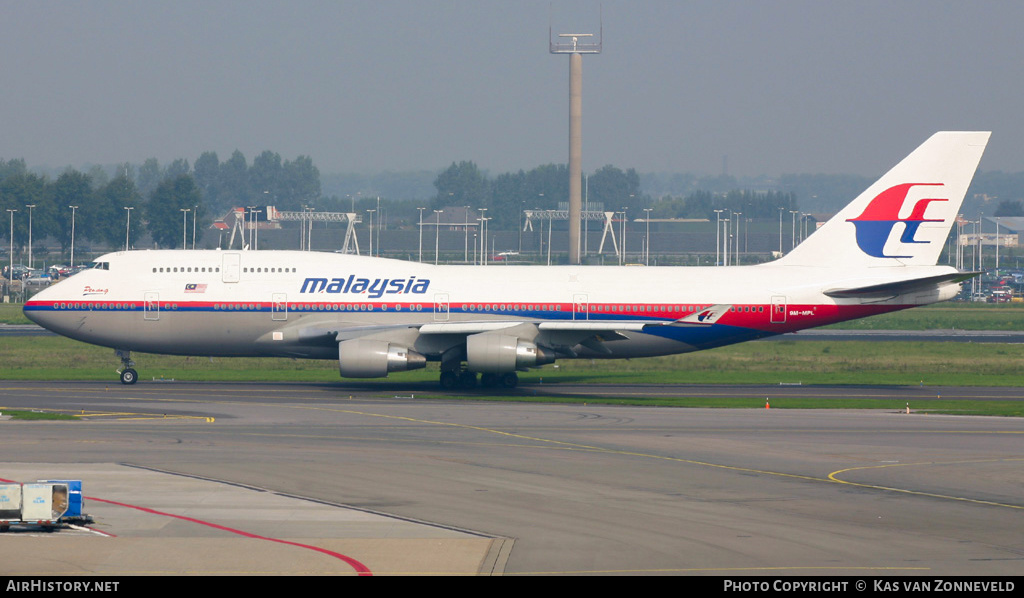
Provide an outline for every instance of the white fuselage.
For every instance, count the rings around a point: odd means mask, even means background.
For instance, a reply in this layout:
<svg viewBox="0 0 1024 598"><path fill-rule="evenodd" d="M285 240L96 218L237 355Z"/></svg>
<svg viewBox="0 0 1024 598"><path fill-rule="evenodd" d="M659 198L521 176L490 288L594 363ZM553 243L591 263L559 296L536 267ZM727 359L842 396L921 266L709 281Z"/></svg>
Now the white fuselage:
<svg viewBox="0 0 1024 598"><path fill-rule="evenodd" d="M350 333L398 340L437 359L460 333L460 322L469 333L517 324L570 323L581 331L589 321L597 329L621 330L622 339L603 343L598 351L573 345L574 357L634 357L692 351L947 299L957 288L871 300L830 298L822 290L886 282L896 276L883 267L861 272L774 264L735 267L479 266L440 266L387 259L312 252L280 251L136 251L107 254L97 260L98 266L63 281L36 295L25 307L28 317L68 337L121 350L192 355L337 357L336 342ZM712 306L726 306L730 309L709 326L664 326ZM567 335L563 329L544 332L543 328L516 334L534 339ZM913 274L946 273L950 268L920 267ZM446 327L419 334L424 324ZM578 334L548 344L564 346ZM901 278L912 274L905 266L899 268Z"/></svg>

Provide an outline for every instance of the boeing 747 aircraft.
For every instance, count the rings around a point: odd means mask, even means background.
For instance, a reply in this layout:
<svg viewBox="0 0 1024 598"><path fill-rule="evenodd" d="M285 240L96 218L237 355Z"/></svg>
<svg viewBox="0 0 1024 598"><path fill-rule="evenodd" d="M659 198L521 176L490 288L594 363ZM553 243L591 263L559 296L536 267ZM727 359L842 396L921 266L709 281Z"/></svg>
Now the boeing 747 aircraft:
<svg viewBox="0 0 1024 598"><path fill-rule="evenodd" d="M113 348L122 361L121 382L132 385L138 378L129 352L211 356L270 356L338 360L341 377L370 378L424 367L428 361L440 362L440 383L445 388L481 385L515 387L518 372L564 359L636 358L696 351L951 299L962 282L976 274L936 263L989 138L989 132L940 132L933 136L783 258L765 264L729 267L512 266L490 267L427 264L362 256L286 251L133 251L109 253L97 259L90 269L40 292L23 307L27 317L48 329L77 340Z"/></svg>

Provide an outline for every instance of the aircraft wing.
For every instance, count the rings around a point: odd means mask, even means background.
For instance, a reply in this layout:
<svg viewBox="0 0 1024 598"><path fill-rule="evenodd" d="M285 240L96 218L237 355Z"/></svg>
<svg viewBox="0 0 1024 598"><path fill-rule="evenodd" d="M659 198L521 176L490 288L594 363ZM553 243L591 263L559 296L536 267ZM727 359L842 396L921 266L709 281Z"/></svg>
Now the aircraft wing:
<svg viewBox="0 0 1024 598"><path fill-rule="evenodd" d="M667 323L649 320L633 321L599 321L595 320L549 321L504 320L500 321L468 321L438 322L422 324L372 325L352 325L344 323L324 321L291 328L288 336L302 344L311 345L329 345L359 338L391 339L411 342L413 337L430 338L457 338L461 340L470 335L504 332L523 337L543 337L548 343L564 350L577 344L606 342L626 339L620 332L631 331L642 331L645 327L665 325ZM272 332L266 340L272 338Z"/></svg>
<svg viewBox="0 0 1024 598"><path fill-rule="evenodd" d="M954 272L945 274L912 279L889 282L858 287L829 289L824 291L825 295L836 298L864 298L877 299L883 297L888 297L936 288L944 284L959 283L982 274L982 272Z"/></svg>

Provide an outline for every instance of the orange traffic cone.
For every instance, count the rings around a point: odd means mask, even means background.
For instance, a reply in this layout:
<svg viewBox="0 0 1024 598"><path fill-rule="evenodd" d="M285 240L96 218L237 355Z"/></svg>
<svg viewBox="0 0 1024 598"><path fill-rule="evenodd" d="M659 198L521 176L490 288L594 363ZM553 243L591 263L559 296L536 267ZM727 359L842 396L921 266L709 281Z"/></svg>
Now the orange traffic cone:
<svg viewBox="0 0 1024 598"><path fill-rule="evenodd" d="M769 401L767 396L766 399L765 410L770 409L770 406Z"/></svg>

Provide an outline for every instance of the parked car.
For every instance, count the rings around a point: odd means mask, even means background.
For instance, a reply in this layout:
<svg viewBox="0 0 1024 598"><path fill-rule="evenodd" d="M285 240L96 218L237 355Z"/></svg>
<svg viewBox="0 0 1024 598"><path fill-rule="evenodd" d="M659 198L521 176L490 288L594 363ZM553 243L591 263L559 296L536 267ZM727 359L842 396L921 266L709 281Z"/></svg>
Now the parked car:
<svg viewBox="0 0 1024 598"><path fill-rule="evenodd" d="M15 280L24 278L30 269L23 264L13 264L13 278L10 273L12 266L8 265L3 267L2 275L4 279L11 278Z"/></svg>
<svg viewBox="0 0 1024 598"><path fill-rule="evenodd" d="M49 273L52 278L57 279L70 275L72 271L71 267L67 265L51 265L48 270Z"/></svg>
<svg viewBox="0 0 1024 598"><path fill-rule="evenodd" d="M49 285L53 280L49 274L37 270L27 277L24 280L25 285Z"/></svg>

